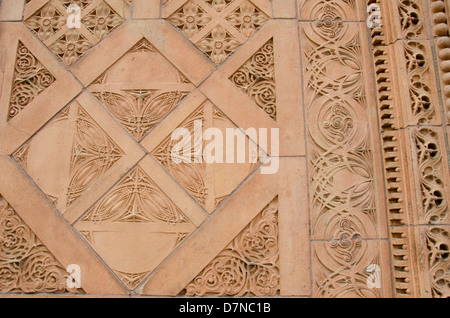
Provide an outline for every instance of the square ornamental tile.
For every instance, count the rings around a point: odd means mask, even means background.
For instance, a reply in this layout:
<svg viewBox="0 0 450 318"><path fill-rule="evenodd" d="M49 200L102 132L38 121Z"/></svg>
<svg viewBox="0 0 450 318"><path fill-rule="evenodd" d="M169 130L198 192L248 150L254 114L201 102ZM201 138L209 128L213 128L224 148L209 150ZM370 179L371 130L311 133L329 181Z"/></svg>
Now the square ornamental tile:
<svg viewBox="0 0 450 318"><path fill-rule="evenodd" d="M200 225L199 220L201 216L195 208L182 211L189 205L184 205L180 209L168 196L171 192L169 187L165 187L164 192L157 184L158 177L151 177L153 165L150 158L146 157L141 163L130 171L126 176L98 201L99 202L76 222L75 228L84 238L99 254L106 263L131 291L136 289L149 274Z"/></svg>
<svg viewBox="0 0 450 318"><path fill-rule="evenodd" d="M162 10L164 16L170 23L183 32L186 37L193 43L217 65L220 65L243 44L263 25L272 17L272 10L270 1L264 0L255 1L245 0L226 0L222 1L212 0L171 0L164 3Z"/></svg>
<svg viewBox="0 0 450 318"><path fill-rule="evenodd" d="M195 87L192 83L151 44L147 39L143 38L123 56L103 73L98 79L87 87L135 139L139 142L173 110Z"/></svg>
<svg viewBox="0 0 450 318"><path fill-rule="evenodd" d="M78 61L78 59L105 37L123 23L126 18L130 16L130 6L127 1L101 0L82 0L78 1L66 0L32 0L27 3L24 16L25 24L68 68Z"/></svg>

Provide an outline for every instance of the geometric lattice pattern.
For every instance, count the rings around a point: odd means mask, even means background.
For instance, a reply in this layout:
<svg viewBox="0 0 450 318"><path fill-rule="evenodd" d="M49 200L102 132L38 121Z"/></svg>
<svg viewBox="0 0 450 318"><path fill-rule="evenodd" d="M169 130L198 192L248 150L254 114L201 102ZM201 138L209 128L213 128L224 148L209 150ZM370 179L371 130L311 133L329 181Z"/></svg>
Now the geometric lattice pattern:
<svg viewBox="0 0 450 318"><path fill-rule="evenodd" d="M450 6L446 0L276 0L1 0L0 13L0 295L86 295L198 297L308 297L329 298L352 297L449 297L450 196L449 147L450 121Z"/></svg>

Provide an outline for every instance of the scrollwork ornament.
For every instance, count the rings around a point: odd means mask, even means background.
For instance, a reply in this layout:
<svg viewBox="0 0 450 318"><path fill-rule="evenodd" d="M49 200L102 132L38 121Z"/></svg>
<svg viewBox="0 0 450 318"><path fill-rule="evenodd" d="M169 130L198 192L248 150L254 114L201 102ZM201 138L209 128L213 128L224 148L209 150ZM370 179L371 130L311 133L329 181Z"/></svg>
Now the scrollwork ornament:
<svg viewBox="0 0 450 318"><path fill-rule="evenodd" d="M277 197L215 258L186 288L186 295L193 296L215 295L220 296L273 296L279 291L279 283L280 275L278 265L278 216Z"/></svg>

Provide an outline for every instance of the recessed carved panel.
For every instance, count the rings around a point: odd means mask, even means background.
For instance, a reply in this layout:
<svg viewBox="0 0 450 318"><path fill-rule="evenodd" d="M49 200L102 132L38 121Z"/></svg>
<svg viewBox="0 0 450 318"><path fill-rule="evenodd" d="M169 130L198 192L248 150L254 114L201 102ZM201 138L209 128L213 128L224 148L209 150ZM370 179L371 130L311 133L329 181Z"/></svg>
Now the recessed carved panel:
<svg viewBox="0 0 450 318"><path fill-rule="evenodd" d="M123 155L123 151L114 143L86 112L81 106L78 110L78 115L75 123L76 129L71 157L70 170L70 182L67 193L67 205L71 204L80 197L81 193L91 186L93 182L108 171Z"/></svg>
<svg viewBox="0 0 450 318"><path fill-rule="evenodd" d="M414 135L419 173L418 177L419 179L423 210L423 216L420 216L422 222L429 224L446 224L449 218L448 201L446 186L442 179L445 174L445 168L440 146L440 138L436 130L429 128L420 128L414 132Z"/></svg>
<svg viewBox="0 0 450 318"><path fill-rule="evenodd" d="M91 187L119 161L124 155L123 151L111 137L107 135L101 127L82 106L76 102L65 109L58 115L42 130L15 153L14 157L22 166L52 202L63 212L81 197L83 193Z"/></svg>
<svg viewBox="0 0 450 318"><path fill-rule="evenodd" d="M448 227L430 227L426 232L426 241L428 253L428 261L430 268L431 284L432 296L438 298L446 298L450 297L450 281L449 276L450 264L449 257L450 235Z"/></svg>
<svg viewBox="0 0 450 318"><path fill-rule="evenodd" d="M367 288L368 275L366 269L371 264L380 268L380 257L383 253L377 242L366 241L367 238L379 238L384 235L385 225L379 221L384 219L380 214L383 209L377 202L377 196L381 189L377 187L374 152L374 143L371 138L371 129L378 128L370 125L370 111L367 106L372 103L368 96L364 73L368 69L364 62L362 51L366 46L359 34L359 26L344 21L340 12L341 6L337 5L337 1L321 1L316 7L310 2L310 7L320 20L301 24L301 34L304 76L305 102L307 118L310 169L311 221L312 238L319 241L313 243L315 297L383 297L383 290Z"/></svg>
<svg viewBox="0 0 450 318"><path fill-rule="evenodd" d="M64 293L69 292L76 293L77 289L68 289L67 282L68 274L48 249L47 249L4 198L0 193L0 293Z"/></svg>

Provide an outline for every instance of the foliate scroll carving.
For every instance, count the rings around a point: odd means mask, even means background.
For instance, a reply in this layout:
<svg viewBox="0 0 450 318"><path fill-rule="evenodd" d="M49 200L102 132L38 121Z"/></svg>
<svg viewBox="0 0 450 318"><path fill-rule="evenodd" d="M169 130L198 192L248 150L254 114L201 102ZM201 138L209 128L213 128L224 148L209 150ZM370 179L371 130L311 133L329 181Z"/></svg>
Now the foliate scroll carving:
<svg viewBox="0 0 450 318"><path fill-rule="evenodd" d="M78 116L76 122L76 131L74 143L73 142L70 170L70 183L67 192L67 205L70 205L80 197L82 193L92 185L97 179L108 171L125 153L119 147L100 127L88 114L81 106L78 110Z"/></svg>
<svg viewBox="0 0 450 318"><path fill-rule="evenodd" d="M408 201L408 170L405 164L406 159L402 141L403 135L400 129L404 125L402 115L403 111L402 107L408 107L407 112L411 114L411 121L417 124L434 122L435 116L435 111L425 77L429 71L429 67L423 45L414 41L408 41L400 52L401 56L396 59L389 47L387 37L389 25L384 17L379 27L371 29L374 63L376 78L381 135L384 161L386 192L389 213L392 261L395 293L395 297L419 297L419 291L415 288L416 284L414 276L414 245L411 245L411 230L406 226L411 223L413 216L405 203ZM405 67L409 81L409 92L402 93L410 96L411 105L404 105L400 100L395 98L396 83L395 79L397 60L403 60L405 57ZM381 7L388 4L378 0L367 0L367 6L376 5ZM408 13L404 6L400 9L405 16L403 21L408 21ZM417 19L410 26L418 30L415 26L421 25ZM413 31L409 37L415 37ZM414 11L410 11L411 16L415 14ZM412 46L408 47L409 42Z"/></svg>
<svg viewBox="0 0 450 318"><path fill-rule="evenodd" d="M442 149L442 138L436 128L420 126L439 124L439 112L434 97L438 94L434 89L432 73L432 54L427 41L417 41L413 39L426 37L425 18L423 10L425 6L423 1L397 1L393 2L394 10L398 10L398 22L401 34L397 35L398 38L406 38L402 51L398 52L400 56L391 56L386 35L388 24L372 30L379 103L386 176L387 191L391 225L392 261L396 297L414 297L430 292L429 286L424 286L414 275L416 270L423 272L420 264L416 264L414 260L416 249L421 253L420 247L411 244L411 240L414 235L414 230L408 226L417 220L421 224L440 224L448 222L448 208L446 182L442 178L448 174L443 164L445 155ZM412 115L410 119L416 127L412 129L412 136L403 136L401 115L404 109ZM392 74L406 70L409 81L406 91L401 86L398 93ZM416 184L416 198L420 203L417 210L406 204L410 194L406 191L409 183ZM441 24L441 32L438 27L435 31L448 35L448 27L442 14L439 19L433 19L434 24ZM404 142L412 146L412 160L416 167L408 169L407 163L409 158L404 149ZM431 4L432 12L437 12L446 7L441 0L433 0L437 5ZM397 93L410 96L409 101L406 105L395 98ZM369 0L368 4L386 5L378 0ZM404 57L405 63L397 65ZM445 40L441 42L445 48Z"/></svg>
<svg viewBox="0 0 450 318"><path fill-rule="evenodd" d="M343 21L348 18L341 12L343 6L355 5L356 2L343 4L343 1L309 1L309 9L317 20L301 24L305 96L309 152L311 212L311 227L313 238L321 241L314 243L314 254L317 264L313 270L315 279L315 297L382 297L380 290L367 288L368 274L365 269L371 264L378 264L381 250L378 245L365 239L382 236L376 200L377 188L375 178L374 158L368 104L364 76L363 51L364 45L358 32L351 24ZM351 14L352 10L345 10Z"/></svg>
<svg viewBox="0 0 450 318"><path fill-rule="evenodd" d="M277 120L276 103L275 74L275 67L273 39L271 39L257 52L237 71L230 77L231 81L253 99L257 105L267 113L273 120Z"/></svg>
<svg viewBox="0 0 450 318"><path fill-rule="evenodd" d="M270 18L249 0L238 1L232 0L190 0L170 16L168 19L174 26L178 28L203 52L217 65L221 64L259 28ZM212 15L211 11L211 7L218 11Z"/></svg>
<svg viewBox="0 0 450 318"><path fill-rule="evenodd" d="M187 296L203 296L208 295L225 296L275 296L280 288L279 282L280 276L278 264L279 259L278 236L278 199L276 198L204 269L186 288L185 292Z"/></svg>
<svg viewBox="0 0 450 318"><path fill-rule="evenodd" d="M0 194L0 293L54 293L77 292L76 290L69 290L66 285L68 274L61 265L24 222Z"/></svg>
<svg viewBox="0 0 450 318"><path fill-rule="evenodd" d="M426 222L426 224L439 224L446 223L449 217L448 202L447 194L443 178L446 174L443 165L448 163L443 160L438 133L433 128L422 128L415 130L414 134L419 172L419 177L424 213L422 222Z"/></svg>
<svg viewBox="0 0 450 318"><path fill-rule="evenodd" d="M16 59L13 84L12 88L8 113L8 120L12 119L36 98L40 94L44 91L55 81L54 77L31 52L27 49L23 43L19 41Z"/></svg>
<svg viewBox="0 0 450 318"><path fill-rule="evenodd" d="M317 276L315 297L320 298L378 298L383 297L379 289L373 288L369 288L367 282L370 275L365 267L360 263L363 259L365 254L369 254L373 246L369 246L368 241L361 241L357 238L347 238L346 240L337 245L334 243L325 243L326 247L317 248L315 257L320 261L317 265L319 274ZM332 253L336 246L345 252L344 257L334 258L330 259L326 252ZM378 258L374 256L373 258L369 260L368 264L379 264Z"/></svg>
<svg viewBox="0 0 450 318"><path fill-rule="evenodd" d="M334 215L349 214L363 222L358 223L358 230L362 232L373 233L376 222L373 180L374 176L373 163L367 120L364 87L361 80L362 74L360 42L355 34L346 27L342 28L336 26L334 39L329 39L329 32L323 33L320 25L316 23L303 30L308 43L305 47L305 74L307 81L308 128L311 151L311 187L313 203L313 233L324 232L324 227L319 225Z"/></svg>
<svg viewBox="0 0 450 318"><path fill-rule="evenodd" d="M164 57L145 37L134 46L120 59L97 79L89 88L94 95L128 131L139 142L173 110L177 107L194 88L193 84ZM122 72L122 68L131 69L135 68L143 71L132 74L134 81L125 85L121 80L116 78L118 73L120 77L128 76ZM144 69L153 69L159 75L149 76ZM129 63L125 67L123 63Z"/></svg>
<svg viewBox="0 0 450 318"><path fill-rule="evenodd" d="M25 23L44 43L47 47L61 59L65 65L69 66L73 65L76 61L98 42L120 25L124 21L123 17L104 1L97 1L94 6L92 1L80 1L57 0L53 1L49 1L26 20ZM77 4L81 9L81 28L69 28L67 21L71 13L66 10L72 4Z"/></svg>
<svg viewBox="0 0 450 318"><path fill-rule="evenodd" d="M448 227L447 228L441 227L431 227L426 232L426 237L428 252L428 260L430 269L431 283L432 296L438 298L446 298L450 297L450 260L449 256L450 250L450 235Z"/></svg>
<svg viewBox="0 0 450 318"><path fill-rule="evenodd" d="M202 205L205 207L208 194L208 189L206 183L206 162L194 163L194 157L191 158L192 162L183 162L176 164L172 162L172 149L177 143L177 141L172 140L169 135L155 150L152 154L177 181L185 188L188 193ZM204 123L204 109L203 105L188 117L180 126L188 130L192 136L194 136L195 126L195 120ZM191 145L191 153L193 157L196 152L196 150L193 143Z"/></svg>

